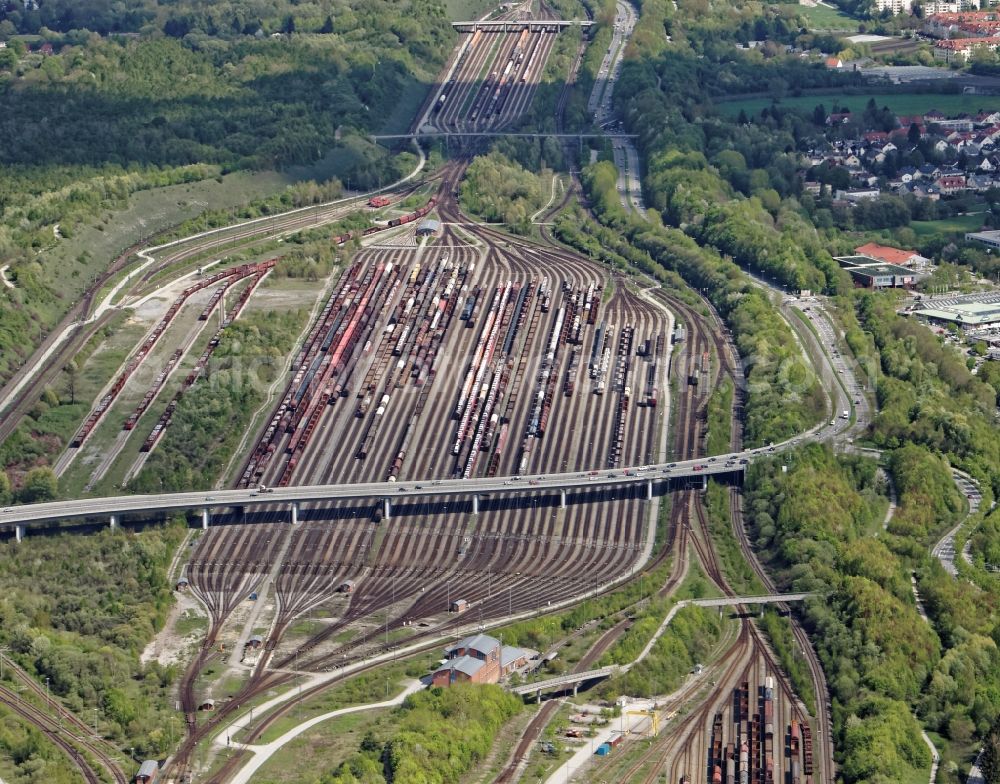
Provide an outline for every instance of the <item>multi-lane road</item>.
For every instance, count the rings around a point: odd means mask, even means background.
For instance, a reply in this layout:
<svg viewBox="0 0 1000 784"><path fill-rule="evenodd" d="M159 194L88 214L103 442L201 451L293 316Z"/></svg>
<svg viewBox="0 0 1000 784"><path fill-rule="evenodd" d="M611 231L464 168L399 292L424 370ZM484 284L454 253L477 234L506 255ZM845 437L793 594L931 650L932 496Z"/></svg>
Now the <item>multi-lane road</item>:
<svg viewBox="0 0 1000 784"><path fill-rule="evenodd" d="M740 472L755 459L791 448L810 435L822 431L827 438L849 427L849 420L837 418L830 427L822 427L770 447L724 454L706 458L610 470L604 469L585 472L550 473L545 475L411 481L399 483L383 482L336 484L260 489L241 489L76 499L10 507L0 510L0 528L78 518L106 519L118 515L139 515L184 509L208 510L236 506L248 508L343 500L387 500L392 503L433 496L459 496L467 498L500 495L588 490L610 486L637 484L654 485L669 480Z"/></svg>
<svg viewBox="0 0 1000 784"><path fill-rule="evenodd" d="M620 75L626 46L636 23L635 11L631 4L622 0L616 5L616 14L611 41L598 72L588 104L588 110L597 126L607 129L615 122L612 102L614 87ZM630 137L608 134L612 144L612 151L615 165L618 171L617 185L622 205L626 212L634 210L643 217L647 216L642 198L639 174L640 168L638 152Z"/></svg>

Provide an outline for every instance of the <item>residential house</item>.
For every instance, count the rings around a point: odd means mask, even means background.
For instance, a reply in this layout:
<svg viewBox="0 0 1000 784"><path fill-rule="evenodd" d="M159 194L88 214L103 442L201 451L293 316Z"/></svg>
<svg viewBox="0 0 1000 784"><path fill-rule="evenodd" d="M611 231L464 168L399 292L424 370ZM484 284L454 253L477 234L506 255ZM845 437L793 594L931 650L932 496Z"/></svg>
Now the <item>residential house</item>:
<svg viewBox="0 0 1000 784"><path fill-rule="evenodd" d="M919 167L919 177L922 179L932 180L937 178L941 174L941 170L937 165L926 163Z"/></svg>
<svg viewBox="0 0 1000 784"><path fill-rule="evenodd" d="M868 187L848 190L840 189L836 190L835 198L850 203L857 203L861 201L877 199L881 193L880 189L876 187Z"/></svg>
<svg viewBox="0 0 1000 784"><path fill-rule="evenodd" d="M947 195L957 193L964 190L966 186L966 178L964 174L948 173L939 176L934 182L942 194Z"/></svg>
<svg viewBox="0 0 1000 784"><path fill-rule="evenodd" d="M915 181L908 186L908 192L918 198L927 199L933 201L938 201L941 195L940 190L937 186L932 183L925 181Z"/></svg>

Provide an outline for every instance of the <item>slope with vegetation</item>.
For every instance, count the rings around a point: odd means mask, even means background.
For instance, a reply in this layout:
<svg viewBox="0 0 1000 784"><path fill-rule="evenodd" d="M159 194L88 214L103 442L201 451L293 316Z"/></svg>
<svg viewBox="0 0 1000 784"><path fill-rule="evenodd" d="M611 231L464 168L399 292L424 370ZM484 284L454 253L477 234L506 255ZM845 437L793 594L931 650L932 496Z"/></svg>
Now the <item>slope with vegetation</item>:
<svg viewBox="0 0 1000 784"><path fill-rule="evenodd" d="M321 180L335 174L353 187L375 187L398 176L406 162L372 145L364 135L387 125L397 128L408 122L449 52L455 36L445 16L443 4L432 0L320 0L316 3L236 1L207 4L192 1L134 0L126 4L40 0L34 3L0 3L0 95L0 130L6 141L0 148L0 261L17 287L0 294L0 383L5 382L111 259L88 242L74 243L82 228L94 225L103 232L136 192L210 179L235 170L255 171L321 163L313 169ZM75 247L68 260L51 252L56 242Z"/></svg>
<svg viewBox="0 0 1000 784"><path fill-rule="evenodd" d="M163 757L171 747L171 718L175 718L169 690L177 673L154 662L141 664L139 657L148 640L164 623L172 598L166 570L184 535L184 526L171 525L137 534L108 530L89 536L31 537L17 546L0 547L0 644L10 657L41 682L47 680L52 694L89 723L96 719L98 731L120 747L132 747L143 757ZM24 777L13 781L37 781L30 771L46 765L33 733L9 728L0 729L0 744L10 752Z"/></svg>
<svg viewBox="0 0 1000 784"><path fill-rule="evenodd" d="M969 372L965 360L924 327L896 314L892 294L858 293L830 257L859 245L857 231L887 225L900 206L890 202L842 215L802 190L798 153L808 148L817 127L807 115L772 109L753 119L717 111L712 97L766 91L772 95L820 87L852 88L858 79L782 53L737 50L745 30L760 27L771 41L803 44L802 35L781 25L774 9L747 2L645 0L615 100L629 130L638 134L645 164L644 193L652 218L646 223L621 211L613 167L603 162L585 168L584 181L591 208L601 225L576 216L558 224L563 240L608 263L633 265L669 284L674 272L707 296L728 323L750 371L745 412L747 441L751 444L805 430L824 406L808 383L781 383L780 369L798 353L787 328L766 296L748 282L741 268L791 289L808 288L834 295L849 344L867 370L880 407L866 438L883 448L900 495L899 509L883 533L884 491L872 460L837 456L818 444L794 451L785 469L776 460L757 465L748 474L745 514L757 545L782 588L821 591L826 599L807 603L804 619L820 653L832 692L839 772L846 782L910 781L924 777L931 758L919 735L921 724L940 736L944 760L938 780L956 781L977 736L987 735L1000 713L1000 659L995 576L980 573L982 587L952 579L928 553L931 543L964 515L964 502L951 480L949 464L960 466L980 480L990 497L1000 485L1000 439L996 438L995 409L1000 375L986 367L978 377ZM929 621L920 616L910 582L913 574ZM984 551L993 532L989 523L977 541Z"/></svg>

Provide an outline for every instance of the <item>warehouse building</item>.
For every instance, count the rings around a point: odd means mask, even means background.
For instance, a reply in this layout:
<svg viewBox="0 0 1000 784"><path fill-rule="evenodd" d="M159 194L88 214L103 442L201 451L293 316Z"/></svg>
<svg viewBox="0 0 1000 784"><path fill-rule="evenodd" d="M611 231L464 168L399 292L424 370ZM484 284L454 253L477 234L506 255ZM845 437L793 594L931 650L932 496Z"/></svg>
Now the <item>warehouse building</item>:
<svg viewBox="0 0 1000 784"><path fill-rule="evenodd" d="M477 634L465 638L445 649L446 659L432 676L433 686L448 686L456 682L487 683L495 683L512 672L525 665L533 652L513 646L504 646L493 636L482 634Z"/></svg>
<svg viewBox="0 0 1000 784"><path fill-rule="evenodd" d="M866 255L843 256L834 258L852 277L856 287L874 289L895 288L909 288L914 284L919 276L914 270L894 264L884 263L877 261Z"/></svg>
<svg viewBox="0 0 1000 784"><path fill-rule="evenodd" d="M874 289L893 288L910 288L915 282L916 276L912 270L892 264L870 264L861 266L847 268L857 287Z"/></svg>
<svg viewBox="0 0 1000 784"><path fill-rule="evenodd" d="M937 323L954 323L964 328L971 329L986 327L996 324L1000 324L1000 303L964 303L944 307L917 309L912 311L913 315L920 316Z"/></svg>
<svg viewBox="0 0 1000 784"><path fill-rule="evenodd" d="M971 232L965 234L965 240L978 243L986 246L992 248L1000 249L1000 231L994 230L989 231Z"/></svg>

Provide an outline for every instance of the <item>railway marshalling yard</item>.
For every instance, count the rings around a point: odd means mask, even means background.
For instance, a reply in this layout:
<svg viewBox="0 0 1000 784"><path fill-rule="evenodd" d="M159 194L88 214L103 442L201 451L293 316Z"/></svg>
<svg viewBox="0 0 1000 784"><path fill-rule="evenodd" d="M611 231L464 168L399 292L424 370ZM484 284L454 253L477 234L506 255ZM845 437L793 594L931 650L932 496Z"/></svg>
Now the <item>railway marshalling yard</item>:
<svg viewBox="0 0 1000 784"><path fill-rule="evenodd" d="M253 744L294 706L311 700L343 674L372 669L386 652L439 648L468 631L563 607L669 564L669 577L649 591L670 598L697 570L719 595L734 595L719 562L699 488L677 486L665 501L646 498L645 487L580 490L565 505L559 495L530 489L537 478L553 472L605 473L704 455L707 398L725 376L741 382L735 351L714 315L649 281L614 273L547 240L521 239L468 220L453 198L467 159L452 160L422 188L401 186L393 196L415 206L384 213L399 225L380 225L322 286L272 286L268 265L217 266L173 283L155 277L216 245L227 247L337 219L358 205L324 209L170 250L132 288L145 346L121 370L143 368L142 383L101 389L89 424L57 467L83 486L132 478L169 429L171 407L206 369L221 327L248 309L301 305L313 311L284 372L270 385L270 404L247 435L233 477L242 488L395 480L401 489L390 505L335 502L303 506L290 526L288 506L260 511L220 510L191 550L182 572L208 616L208 628L184 674L179 697L188 732L167 770L178 781L187 772L220 784L236 776L248 756L242 752L203 763L201 751L249 705L283 690L290 698L240 738ZM631 735L616 753L572 774L580 780L712 781L714 775L747 773L755 781L832 781L832 766L825 742L807 752L803 736L829 734L825 706L807 708L795 694L750 616L737 612L705 674L662 698L662 727L656 739ZM466 33L422 116L437 130L481 131L508 127L528 108L556 34L550 30ZM445 478L493 476L523 484L523 494L467 501L439 497L408 500L404 488ZM544 702L498 767L497 781L516 781L538 756L537 740L561 703ZM631 625L624 611L606 631L589 631L575 670L590 669ZM733 530L752 564L757 564L742 530L738 488L730 489ZM822 672L802 630L795 635L812 670L814 691L826 695ZM414 229L426 215L441 220L436 237L417 237ZM737 394L731 413L732 448L741 446ZM331 675L322 683L300 686L309 673ZM260 636L262 647L242 652L252 636ZM197 711L208 698L217 700L213 713Z"/></svg>

